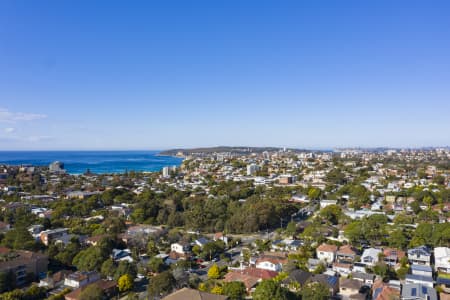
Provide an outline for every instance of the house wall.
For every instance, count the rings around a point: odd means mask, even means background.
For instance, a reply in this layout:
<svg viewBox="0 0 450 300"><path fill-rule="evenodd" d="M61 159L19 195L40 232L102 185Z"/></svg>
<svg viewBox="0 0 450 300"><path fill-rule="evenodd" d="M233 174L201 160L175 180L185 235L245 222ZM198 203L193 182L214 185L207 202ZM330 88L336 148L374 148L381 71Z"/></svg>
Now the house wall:
<svg viewBox="0 0 450 300"><path fill-rule="evenodd" d="M331 263L334 262L335 256L336 255L332 252L327 252L317 251L317 256L319 260L326 261L327 263Z"/></svg>

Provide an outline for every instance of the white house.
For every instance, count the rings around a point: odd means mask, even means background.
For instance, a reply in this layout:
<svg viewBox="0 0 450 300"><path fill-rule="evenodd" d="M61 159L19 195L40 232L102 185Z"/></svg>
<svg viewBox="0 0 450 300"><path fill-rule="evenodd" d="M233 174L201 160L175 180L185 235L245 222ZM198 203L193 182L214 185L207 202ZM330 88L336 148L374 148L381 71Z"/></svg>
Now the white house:
<svg viewBox="0 0 450 300"><path fill-rule="evenodd" d="M431 253L427 246L421 246L408 250L408 258L411 264L413 264L430 265L431 257Z"/></svg>
<svg viewBox="0 0 450 300"><path fill-rule="evenodd" d="M131 255L131 251L128 249L113 249L112 252L112 259L116 261L125 261L132 262L134 261Z"/></svg>
<svg viewBox="0 0 450 300"><path fill-rule="evenodd" d="M365 249L361 257L361 263L362 263L368 266L373 266L377 264L379 260L379 256L382 251L381 249L371 248L367 248L369 249Z"/></svg>
<svg viewBox="0 0 450 300"><path fill-rule="evenodd" d="M332 270L342 276L347 276L351 273L352 269L352 264L345 263L341 263L335 262L332 266Z"/></svg>
<svg viewBox="0 0 450 300"><path fill-rule="evenodd" d="M64 285L75 289L85 286L89 284L97 281L100 280L100 275L98 272L94 271L86 272L82 272L78 271L67 276L64 281Z"/></svg>
<svg viewBox="0 0 450 300"><path fill-rule="evenodd" d="M256 260L255 265L256 268L261 269L272 271L281 272L283 264L287 262L287 259L283 258L276 257L270 256L262 256Z"/></svg>
<svg viewBox="0 0 450 300"><path fill-rule="evenodd" d="M188 244L175 243L171 244L171 251L176 253L179 254L184 255L189 253L190 251L190 245Z"/></svg>
<svg viewBox="0 0 450 300"><path fill-rule="evenodd" d="M214 241L221 240L227 245L228 245L228 241L229 241L228 237L221 232L217 232L217 234L216 232L213 239Z"/></svg>
<svg viewBox="0 0 450 300"><path fill-rule="evenodd" d="M318 259L327 263L330 264L334 262L338 248L336 245L322 244L316 249L316 254Z"/></svg>
<svg viewBox="0 0 450 300"><path fill-rule="evenodd" d="M282 265L277 263L273 263L269 261L262 261L256 263L256 268L261 269L273 271L280 272L282 269Z"/></svg>
<svg viewBox="0 0 450 300"><path fill-rule="evenodd" d="M321 200L320 203L320 209L322 209L326 207L331 205L335 205L337 204L337 200Z"/></svg>
<svg viewBox="0 0 450 300"><path fill-rule="evenodd" d="M435 265L436 271L448 273L450 273L450 248L446 247L436 247L435 249L434 247Z"/></svg>

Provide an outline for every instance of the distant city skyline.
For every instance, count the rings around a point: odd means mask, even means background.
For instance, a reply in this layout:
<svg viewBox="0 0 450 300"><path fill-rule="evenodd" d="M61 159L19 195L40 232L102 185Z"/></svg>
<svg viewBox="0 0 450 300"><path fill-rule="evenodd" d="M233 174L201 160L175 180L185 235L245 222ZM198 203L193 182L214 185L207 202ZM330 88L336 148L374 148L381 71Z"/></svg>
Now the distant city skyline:
<svg viewBox="0 0 450 300"><path fill-rule="evenodd" d="M17 1L0 1L0 150L156 150L216 146L268 146L313 149L327 149L343 147L371 147L414 148L450 145L450 5L447 1L419 2L409 1L345 2L333 1L233 1L219 2L203 1L125 2L103 1Z"/></svg>

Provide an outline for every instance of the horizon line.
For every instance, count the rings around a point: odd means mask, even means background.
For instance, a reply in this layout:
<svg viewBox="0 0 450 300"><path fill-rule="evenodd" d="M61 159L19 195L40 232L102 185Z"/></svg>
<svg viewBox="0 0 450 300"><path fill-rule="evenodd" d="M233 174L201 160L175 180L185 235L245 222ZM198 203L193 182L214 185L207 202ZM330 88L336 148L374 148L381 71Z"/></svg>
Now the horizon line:
<svg viewBox="0 0 450 300"><path fill-rule="evenodd" d="M118 151L153 151L157 152L179 150L204 149L225 147L230 148L274 148L292 150L303 150L318 151L344 149L390 149L394 150L401 149L425 149L429 148L433 149L442 148L450 148L450 146L437 145L419 146L341 146L319 147L299 147L277 146L233 146L222 145L218 146L205 146L183 147L174 147L168 148L162 147L159 149L151 148L145 149L141 148L117 149L112 148L106 149L108 148L78 149L9 149L5 150L1 149L0 152L46 152L44 151L53 152L51 151L59 152L71 152L75 151L79 152L98 151Z"/></svg>

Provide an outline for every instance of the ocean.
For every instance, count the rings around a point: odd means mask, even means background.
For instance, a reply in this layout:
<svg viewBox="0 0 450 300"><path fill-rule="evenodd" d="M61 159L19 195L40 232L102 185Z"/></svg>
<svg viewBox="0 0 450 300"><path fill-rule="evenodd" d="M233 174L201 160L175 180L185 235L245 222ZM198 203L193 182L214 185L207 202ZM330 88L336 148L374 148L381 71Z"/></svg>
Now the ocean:
<svg viewBox="0 0 450 300"><path fill-rule="evenodd" d="M47 166L52 162L57 161L61 161L69 174L82 174L88 169L93 173L99 174L112 173L122 173L126 171L159 171L166 166L179 166L183 159L169 156L159 156L157 151L0 151L0 164L17 165L24 165Z"/></svg>

